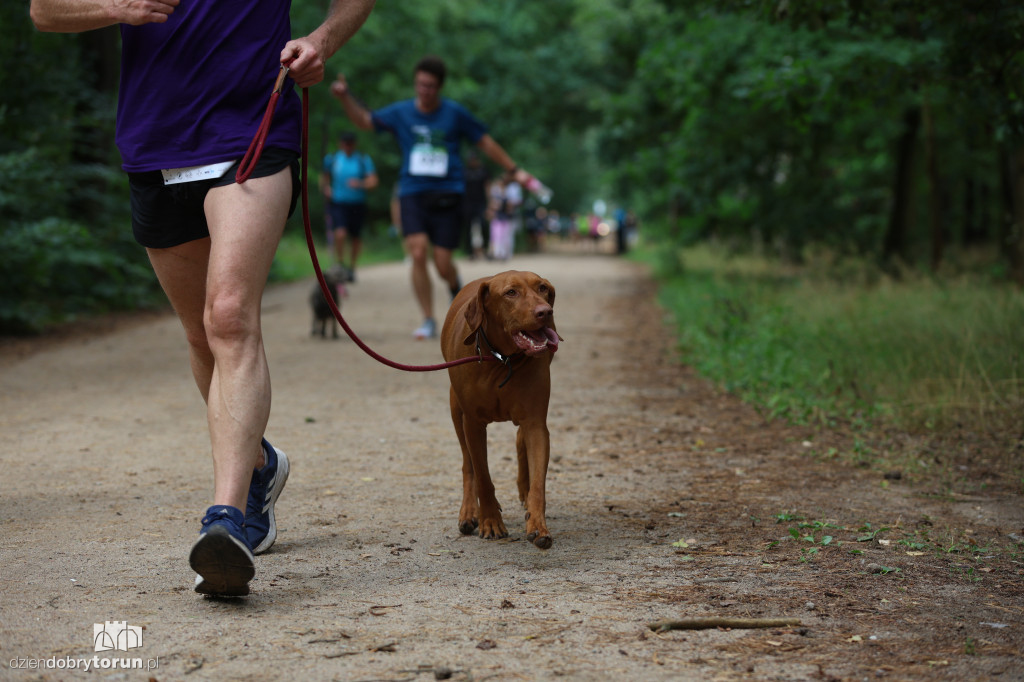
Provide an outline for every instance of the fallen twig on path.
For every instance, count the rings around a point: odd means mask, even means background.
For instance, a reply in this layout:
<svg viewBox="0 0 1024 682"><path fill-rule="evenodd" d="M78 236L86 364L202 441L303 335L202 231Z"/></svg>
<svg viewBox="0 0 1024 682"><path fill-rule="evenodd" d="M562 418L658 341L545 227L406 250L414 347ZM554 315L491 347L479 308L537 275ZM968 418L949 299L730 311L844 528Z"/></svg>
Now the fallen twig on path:
<svg viewBox="0 0 1024 682"><path fill-rule="evenodd" d="M649 629L659 632L677 629L694 630L720 628L745 629L767 628L800 625L800 618L740 618L718 617L706 617L675 620L663 620L650 623Z"/></svg>

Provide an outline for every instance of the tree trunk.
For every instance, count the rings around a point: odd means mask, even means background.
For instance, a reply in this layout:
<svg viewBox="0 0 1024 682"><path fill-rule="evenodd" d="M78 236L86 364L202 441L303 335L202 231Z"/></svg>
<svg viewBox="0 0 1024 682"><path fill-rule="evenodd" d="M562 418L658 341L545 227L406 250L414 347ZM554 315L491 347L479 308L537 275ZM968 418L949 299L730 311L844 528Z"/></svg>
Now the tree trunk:
<svg viewBox="0 0 1024 682"><path fill-rule="evenodd" d="M938 167L932 112L927 96L924 96L922 109L924 126L925 156L926 172L929 184L929 217L931 240L930 268L933 273L937 272L943 257L945 242L942 215L942 205L941 179Z"/></svg>
<svg viewBox="0 0 1024 682"><path fill-rule="evenodd" d="M1001 161L1004 195L1006 206L1006 217L1003 222L1003 231L1000 242L1002 251L1007 260L1010 279L1019 286L1024 287L1024 146L1012 152L1003 152Z"/></svg>
<svg viewBox="0 0 1024 682"><path fill-rule="evenodd" d="M913 221L913 175L916 144L916 140L921 121L921 110L915 107L907 110L904 114L904 130L898 142L892 204L888 228L884 238L882 255L884 263L890 263L895 260L908 261L910 227Z"/></svg>
<svg viewBox="0 0 1024 682"><path fill-rule="evenodd" d="M982 190L981 186L969 175L963 179L963 220L961 232L961 245L967 247L981 244L984 240L984 234L981 230L980 212L978 206L978 196Z"/></svg>

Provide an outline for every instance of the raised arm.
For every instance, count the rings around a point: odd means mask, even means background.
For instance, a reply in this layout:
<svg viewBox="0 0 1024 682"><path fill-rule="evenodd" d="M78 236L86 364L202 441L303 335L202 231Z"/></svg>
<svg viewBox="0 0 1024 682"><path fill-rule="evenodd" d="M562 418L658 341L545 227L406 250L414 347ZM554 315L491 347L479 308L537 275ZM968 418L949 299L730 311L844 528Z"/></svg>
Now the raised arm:
<svg viewBox="0 0 1024 682"><path fill-rule="evenodd" d="M181 0L31 0L30 16L37 29L46 32L61 32L70 33L81 32L122 23L137 25L148 23L164 23Z"/></svg>
<svg viewBox="0 0 1024 682"><path fill-rule="evenodd" d="M306 37L289 41L284 47L280 56L282 63L291 60L289 75L299 87L309 87L323 80L326 61L360 29L375 5L375 0L332 0L327 17L321 25Z"/></svg>
<svg viewBox="0 0 1024 682"><path fill-rule="evenodd" d="M335 81L330 85L330 92L338 100L349 119L359 128L365 130L373 130L371 112L352 95L349 89L344 75L338 74Z"/></svg>

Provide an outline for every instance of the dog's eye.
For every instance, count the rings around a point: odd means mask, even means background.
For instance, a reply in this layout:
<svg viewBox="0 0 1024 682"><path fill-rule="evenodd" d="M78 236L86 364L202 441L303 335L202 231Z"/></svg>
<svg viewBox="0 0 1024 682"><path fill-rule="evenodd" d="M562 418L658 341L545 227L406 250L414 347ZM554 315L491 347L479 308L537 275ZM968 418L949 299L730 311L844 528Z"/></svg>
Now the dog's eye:
<svg viewBox="0 0 1024 682"><path fill-rule="evenodd" d="M549 289L548 285L540 284L538 287L538 292L542 294L544 294L548 293Z"/></svg>
<svg viewBox="0 0 1024 682"><path fill-rule="evenodd" d="M512 288L507 290L504 295L509 298L514 298L518 295L518 291L516 289Z"/></svg>

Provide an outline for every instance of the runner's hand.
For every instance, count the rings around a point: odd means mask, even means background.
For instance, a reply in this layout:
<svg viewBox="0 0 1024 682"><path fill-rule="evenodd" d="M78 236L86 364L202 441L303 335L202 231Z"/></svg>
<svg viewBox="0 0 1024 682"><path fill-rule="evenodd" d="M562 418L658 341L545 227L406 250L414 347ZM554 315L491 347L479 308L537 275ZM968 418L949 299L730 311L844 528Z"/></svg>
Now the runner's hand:
<svg viewBox="0 0 1024 682"><path fill-rule="evenodd" d="M281 63L289 66L289 75L299 88L308 88L322 81L325 73L325 59L323 51L311 38L306 37L289 41L282 50L280 58Z"/></svg>
<svg viewBox="0 0 1024 682"><path fill-rule="evenodd" d="M165 23L178 5L181 0L132 0L128 2L119 3L121 16L119 23L124 23L136 26L151 23Z"/></svg>
<svg viewBox="0 0 1024 682"><path fill-rule="evenodd" d="M330 86L330 93L339 100L343 98L348 91L347 82L343 74L338 74L334 82Z"/></svg>

